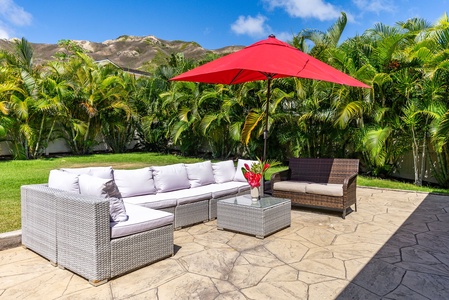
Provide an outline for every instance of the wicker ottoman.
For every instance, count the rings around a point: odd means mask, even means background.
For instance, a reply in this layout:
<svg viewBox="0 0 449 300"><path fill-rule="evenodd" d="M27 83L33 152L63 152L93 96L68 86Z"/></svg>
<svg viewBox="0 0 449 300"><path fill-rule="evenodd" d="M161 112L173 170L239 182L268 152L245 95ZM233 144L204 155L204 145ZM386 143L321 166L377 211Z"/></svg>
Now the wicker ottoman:
<svg viewBox="0 0 449 300"><path fill-rule="evenodd" d="M291 201L288 199L272 197L267 195L256 202L252 202L250 195L242 195L240 196L235 196L221 200L217 202L217 226L219 230L225 229L254 235L258 238L263 238L268 235L291 225Z"/></svg>

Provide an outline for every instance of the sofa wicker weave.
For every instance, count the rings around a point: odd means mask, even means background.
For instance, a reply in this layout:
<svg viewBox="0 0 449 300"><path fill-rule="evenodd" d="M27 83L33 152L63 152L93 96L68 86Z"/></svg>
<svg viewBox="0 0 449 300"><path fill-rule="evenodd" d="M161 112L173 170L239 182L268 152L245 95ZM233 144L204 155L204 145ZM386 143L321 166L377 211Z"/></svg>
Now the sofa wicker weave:
<svg viewBox="0 0 449 300"><path fill-rule="evenodd" d="M356 194L356 183L359 165L359 159L305 158L291 158L289 161L289 169L273 174L271 178L271 187L273 196L278 197L291 199L292 205L295 205L336 210L342 211L342 217L345 218L347 210L351 205L355 205L355 211L357 211Z"/></svg>
<svg viewBox="0 0 449 300"><path fill-rule="evenodd" d="M136 269L173 255L174 251L173 232L173 215L165 212L158 213L165 218L159 225L124 236L112 237L111 230L109 199L104 199L96 197L60 191L43 185L26 185L21 187L22 215L22 244L26 247L45 257L58 266L72 271L89 280L92 285L100 285L109 279ZM143 207L136 207L140 210L151 210Z"/></svg>

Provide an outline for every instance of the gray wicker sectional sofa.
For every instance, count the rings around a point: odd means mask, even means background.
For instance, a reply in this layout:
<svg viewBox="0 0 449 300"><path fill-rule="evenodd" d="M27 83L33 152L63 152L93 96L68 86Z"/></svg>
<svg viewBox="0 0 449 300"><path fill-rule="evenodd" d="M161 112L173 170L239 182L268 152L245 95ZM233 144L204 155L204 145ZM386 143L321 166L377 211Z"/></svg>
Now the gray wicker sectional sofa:
<svg viewBox="0 0 449 300"><path fill-rule="evenodd" d="M220 198L249 192L249 187L241 171L242 165L253 161L239 160L237 169L232 160L217 163L205 162L190 164L177 164L165 166L155 166L132 170L115 170L110 167L77 168L52 170L47 184L25 185L21 187L22 223L22 245L48 259L53 264L72 271L89 280L91 284L98 285L112 278L173 255L174 251L173 236L174 229L216 218L217 202Z"/></svg>

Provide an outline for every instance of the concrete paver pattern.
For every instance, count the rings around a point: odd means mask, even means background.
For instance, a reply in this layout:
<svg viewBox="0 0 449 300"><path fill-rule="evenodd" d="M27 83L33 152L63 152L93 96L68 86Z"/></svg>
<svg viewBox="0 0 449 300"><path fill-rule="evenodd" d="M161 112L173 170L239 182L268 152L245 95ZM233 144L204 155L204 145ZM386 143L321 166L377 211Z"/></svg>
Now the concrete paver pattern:
<svg viewBox="0 0 449 300"><path fill-rule="evenodd" d="M54 267L46 260L33 252L19 247L0 251L0 299L268 299L433 299L449 299L449 196L366 188L357 189L358 212L349 213L344 221L338 213L297 208L291 210L292 226L260 240L250 235L216 230L216 220L175 231L175 256L114 279L98 287L93 287L84 279L69 271Z"/></svg>

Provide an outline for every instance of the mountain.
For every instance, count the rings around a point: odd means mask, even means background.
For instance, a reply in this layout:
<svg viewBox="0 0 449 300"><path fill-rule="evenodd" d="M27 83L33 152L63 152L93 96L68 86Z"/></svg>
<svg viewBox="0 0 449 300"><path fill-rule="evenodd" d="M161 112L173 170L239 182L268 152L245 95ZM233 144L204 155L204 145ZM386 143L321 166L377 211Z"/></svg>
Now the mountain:
<svg viewBox="0 0 449 300"><path fill-rule="evenodd" d="M146 71L153 69L156 66L165 62L165 59L171 56L171 54L183 53L186 58L195 60L203 58L208 54L212 53L221 55L234 52L243 48L243 46L230 46L214 50L209 50L205 49L195 42L188 42L176 40L171 41L160 39L154 36L146 36L142 37L125 35L113 40L108 40L100 43L81 40L73 40L75 43L83 48L89 56L98 61L108 59L120 67ZM30 43L34 51L33 56L34 64L43 64L48 61L54 59L54 53L64 50L55 44ZM14 40L13 39L7 40L0 40L0 49L12 49Z"/></svg>

